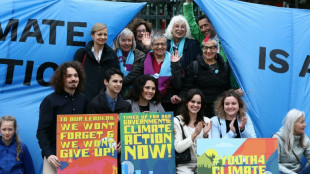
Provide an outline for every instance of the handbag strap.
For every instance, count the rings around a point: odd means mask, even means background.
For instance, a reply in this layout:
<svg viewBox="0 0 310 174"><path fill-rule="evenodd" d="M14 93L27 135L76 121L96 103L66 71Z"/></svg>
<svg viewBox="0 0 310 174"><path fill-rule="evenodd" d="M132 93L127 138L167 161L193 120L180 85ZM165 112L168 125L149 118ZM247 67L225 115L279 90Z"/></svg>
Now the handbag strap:
<svg viewBox="0 0 310 174"><path fill-rule="evenodd" d="M220 138L222 138L221 125L219 116L218 118L217 116L220 127L220 131L219 129L220 133Z"/></svg>
<svg viewBox="0 0 310 174"><path fill-rule="evenodd" d="M297 160L301 165L302 166L301 169L305 167L304 166L301 161L295 153L293 149L292 150L292 151L294 155ZM285 142L284 138L280 136L280 135L276 133L277 136L285 143Z"/></svg>
<svg viewBox="0 0 310 174"><path fill-rule="evenodd" d="M183 127L180 122L180 119L177 117L176 117L179 121L180 126L182 131L182 138L185 139L186 139L186 137L184 133Z"/></svg>
<svg viewBox="0 0 310 174"><path fill-rule="evenodd" d="M86 53L85 51L81 64L82 68L83 67L85 62L86 57Z"/></svg>

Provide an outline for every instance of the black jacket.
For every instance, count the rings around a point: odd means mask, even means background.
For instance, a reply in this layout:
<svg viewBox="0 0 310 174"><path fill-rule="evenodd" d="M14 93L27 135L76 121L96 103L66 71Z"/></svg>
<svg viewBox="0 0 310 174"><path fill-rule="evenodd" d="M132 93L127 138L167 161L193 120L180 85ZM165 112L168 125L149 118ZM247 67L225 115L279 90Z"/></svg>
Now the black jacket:
<svg viewBox="0 0 310 174"><path fill-rule="evenodd" d="M89 104L87 111L87 113L91 114L95 114L114 113L127 113L131 112L131 105L119 95L118 96L117 101L114 112L111 109L108 104L105 94L105 88L100 91L100 93L96 96L95 96Z"/></svg>
<svg viewBox="0 0 310 174"><path fill-rule="evenodd" d="M213 103L219 95L220 95L225 91L229 89L230 89L230 68L228 64L224 62L220 54L216 54L216 58L215 59L217 60L218 68L212 70L208 64L206 63L201 55L197 57L198 67L198 71L196 75L193 68L193 64L192 62L186 70L185 77L185 82L183 86L182 92L180 94L181 98L185 98L186 94L189 90L193 88L197 88L201 90L205 96L207 104L208 103Z"/></svg>
<svg viewBox="0 0 310 174"><path fill-rule="evenodd" d="M182 69L184 69L188 67L192 61L196 60L197 56L201 54L201 49L198 42L197 41L192 39L187 39L186 37L184 45L183 54L182 58L180 60L180 64L181 62ZM170 52L170 40L167 40L167 51Z"/></svg>
<svg viewBox="0 0 310 174"><path fill-rule="evenodd" d="M44 98L40 105L39 122L38 124L37 135L36 134L41 150L42 148L42 156L47 158L51 155L56 155L56 139L57 117L58 114L85 114L87 104L85 95L82 93L77 93L72 96L72 95L64 91L60 95L54 92Z"/></svg>
<svg viewBox="0 0 310 174"><path fill-rule="evenodd" d="M91 50L94 43L93 41L90 41L85 48L81 48L77 50L74 56L74 60L81 62L83 66L86 75L85 84L85 90L84 92L86 96L88 101L89 101L95 96L99 93L99 92L104 86L104 78L106 70L110 69L111 68L118 68L119 70L119 64L117 56L113 50L106 43L104 46L101 57L100 62L97 61ZM84 63L82 63L85 53L86 53L86 57Z"/></svg>
<svg viewBox="0 0 310 174"><path fill-rule="evenodd" d="M141 75L143 75L144 62L146 55L144 53L137 49L136 48L133 52L134 56L134 61L133 65L132 70L125 78L124 76L123 83L123 87L127 87L131 85L135 80L135 79Z"/></svg>

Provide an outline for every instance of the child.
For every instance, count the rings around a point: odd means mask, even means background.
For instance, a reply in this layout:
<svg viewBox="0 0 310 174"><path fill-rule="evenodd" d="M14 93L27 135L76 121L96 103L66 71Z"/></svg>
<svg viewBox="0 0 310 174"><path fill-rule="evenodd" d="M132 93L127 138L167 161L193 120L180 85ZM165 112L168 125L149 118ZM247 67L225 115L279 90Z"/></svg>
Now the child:
<svg viewBox="0 0 310 174"><path fill-rule="evenodd" d="M4 116L0 118L0 131L1 135L0 146L0 173L3 174L13 174L18 173L31 174L35 174L34 169L31 157L28 150L26 145L20 142L20 141L16 132L17 127L17 123L15 118L11 116Z"/></svg>

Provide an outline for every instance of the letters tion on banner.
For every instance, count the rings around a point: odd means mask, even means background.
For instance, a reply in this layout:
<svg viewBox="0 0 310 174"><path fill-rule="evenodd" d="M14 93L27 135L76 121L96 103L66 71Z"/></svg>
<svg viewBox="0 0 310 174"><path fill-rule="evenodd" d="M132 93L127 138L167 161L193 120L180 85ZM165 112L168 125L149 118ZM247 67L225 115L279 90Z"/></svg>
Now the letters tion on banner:
<svg viewBox="0 0 310 174"><path fill-rule="evenodd" d="M175 157L174 140L173 113L167 112L162 113L128 113L120 114L121 135L122 163L122 174L136 174L145 173L152 174L150 173L163 174L175 174Z"/></svg>
<svg viewBox="0 0 310 174"><path fill-rule="evenodd" d="M116 149L117 145L118 123L118 114L91 114L85 115L57 115L57 156L61 162L61 166L58 170L58 174L63 173L74 173L78 171L80 172L93 173L117 173L117 151Z"/></svg>

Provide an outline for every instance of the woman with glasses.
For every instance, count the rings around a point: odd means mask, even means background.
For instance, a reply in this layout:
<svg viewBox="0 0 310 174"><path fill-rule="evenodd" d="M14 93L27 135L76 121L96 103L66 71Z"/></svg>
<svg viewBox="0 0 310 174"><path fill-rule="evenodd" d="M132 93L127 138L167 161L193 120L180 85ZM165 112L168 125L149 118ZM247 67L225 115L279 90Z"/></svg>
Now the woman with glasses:
<svg viewBox="0 0 310 174"><path fill-rule="evenodd" d="M161 94L162 98L162 104L165 109L165 104L170 103L170 99L175 90L176 91L180 90L182 85L181 80L181 67L180 60L182 56L178 56L178 52L177 50L171 54L166 50L167 45L167 41L164 35L160 33L155 33L152 37L151 48L152 46L152 51L149 52L144 62L144 74L153 76L154 78L158 80L158 88ZM164 109L167 111L172 111L168 110Z"/></svg>
<svg viewBox="0 0 310 174"><path fill-rule="evenodd" d="M192 88L197 88L201 90L206 97L205 116L210 117L214 116L213 105L214 102L219 95L230 88L230 68L228 64L224 62L220 54L217 53L218 47L218 41L213 38L206 37L202 43L203 56L197 56L197 61L192 62L189 66L186 72L185 76L185 80L183 88L179 96L172 96L178 101L185 97L188 90Z"/></svg>
<svg viewBox="0 0 310 174"><path fill-rule="evenodd" d="M167 51L171 53L176 50L178 51L179 55L179 56L183 55L180 61L183 70L184 69L192 62L192 61L196 59L199 54L201 54L201 50L198 42L197 41L192 39L190 30L189 25L186 19L181 15L177 15L172 18L166 30L165 31L165 35L168 40L167 43Z"/></svg>
<svg viewBox="0 0 310 174"><path fill-rule="evenodd" d="M134 34L134 36L136 40L136 49L140 50L141 51L146 55L151 49L151 37L152 27L151 23L139 18L135 18L137 19L134 19L132 24L130 25L130 29Z"/></svg>

